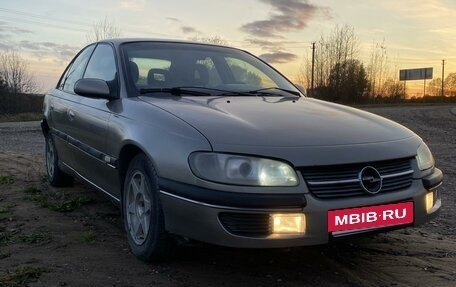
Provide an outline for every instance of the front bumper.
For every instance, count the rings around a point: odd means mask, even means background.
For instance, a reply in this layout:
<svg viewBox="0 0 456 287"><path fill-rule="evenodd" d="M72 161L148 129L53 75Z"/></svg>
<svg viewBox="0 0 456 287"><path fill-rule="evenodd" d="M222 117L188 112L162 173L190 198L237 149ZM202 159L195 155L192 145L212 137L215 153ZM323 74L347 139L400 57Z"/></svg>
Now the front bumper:
<svg viewBox="0 0 456 287"><path fill-rule="evenodd" d="M432 174L423 179L416 179L409 188L398 192L381 194L374 196L324 200L316 198L309 193L298 195L272 195L266 196L247 194L234 194L217 191L210 191L162 180L160 182L160 197L165 217L165 226L168 232L193 239L213 244L224 246L246 248L271 248L327 244L336 234L328 233L327 218L329 210L341 209L408 201L414 201L414 219L413 226L423 224L436 216L441 206L441 201L436 189L442 182L442 172L436 168ZM263 236L252 236L238 235L230 232L220 219L221 214L230 214L254 217L277 213L304 213L306 218L306 233L297 235L272 234ZM426 208L426 194L430 191L434 192L434 205L428 212ZM357 234L365 232L378 232L390 230L391 227L349 233L345 235ZM206 192L209 197L205 197Z"/></svg>

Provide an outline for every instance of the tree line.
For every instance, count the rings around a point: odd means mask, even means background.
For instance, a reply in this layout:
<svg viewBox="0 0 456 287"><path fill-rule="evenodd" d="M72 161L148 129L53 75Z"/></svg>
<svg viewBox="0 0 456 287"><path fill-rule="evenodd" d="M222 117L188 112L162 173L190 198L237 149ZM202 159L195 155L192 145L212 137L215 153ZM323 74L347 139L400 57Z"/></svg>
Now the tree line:
<svg viewBox="0 0 456 287"><path fill-rule="evenodd" d="M314 67L312 72L312 56L308 54L305 55L303 64L298 73L298 81L308 87L308 92L310 96L330 101L348 104L367 103L390 103L407 101L405 86L398 78L398 66L389 58L387 46L384 40L380 42L373 42L369 56L365 62L360 61L360 43L353 27L349 25L337 26L327 35L322 34L319 39L314 45ZM456 101L456 73L451 73L445 80L445 95L451 97ZM427 101L429 96L440 96L442 80L438 78L429 82L426 96L422 100ZM311 87L313 71L313 87Z"/></svg>
<svg viewBox="0 0 456 287"><path fill-rule="evenodd" d="M42 96L35 95L39 89L33 76L29 71L28 62L16 51L12 50L10 51L0 52L0 114L9 114L39 112L42 107Z"/></svg>

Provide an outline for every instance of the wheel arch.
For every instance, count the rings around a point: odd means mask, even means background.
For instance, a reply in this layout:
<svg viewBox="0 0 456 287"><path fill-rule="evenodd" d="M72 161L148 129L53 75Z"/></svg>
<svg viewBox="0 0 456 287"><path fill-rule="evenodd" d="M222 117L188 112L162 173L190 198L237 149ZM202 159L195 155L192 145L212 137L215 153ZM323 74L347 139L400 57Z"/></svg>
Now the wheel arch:
<svg viewBox="0 0 456 287"><path fill-rule="evenodd" d="M46 119L47 118L43 118L41 122L41 129L44 136L47 136L50 130L50 128Z"/></svg>
<svg viewBox="0 0 456 287"><path fill-rule="evenodd" d="M118 162L119 176L121 192L123 191L123 187L126 174L131 161L135 156L141 153L148 157L156 169L155 162L153 158L138 144L134 142L127 142L121 149L119 153Z"/></svg>

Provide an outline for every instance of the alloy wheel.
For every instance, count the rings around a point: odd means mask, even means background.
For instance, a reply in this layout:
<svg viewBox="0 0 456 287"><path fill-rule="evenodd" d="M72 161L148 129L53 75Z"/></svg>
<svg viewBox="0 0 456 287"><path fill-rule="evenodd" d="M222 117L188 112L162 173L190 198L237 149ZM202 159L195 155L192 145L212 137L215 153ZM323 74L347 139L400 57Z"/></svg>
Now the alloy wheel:
<svg viewBox="0 0 456 287"><path fill-rule="evenodd" d="M152 210L151 208L150 191L146 180L146 176L140 171L135 171L129 182L127 191L126 202L126 211L128 230L135 244L141 245L146 241L149 230Z"/></svg>
<svg viewBox="0 0 456 287"><path fill-rule="evenodd" d="M55 154L54 145L53 147L52 139L49 137L47 141L48 141L46 147L46 163L48 175L51 179L54 175L54 170Z"/></svg>

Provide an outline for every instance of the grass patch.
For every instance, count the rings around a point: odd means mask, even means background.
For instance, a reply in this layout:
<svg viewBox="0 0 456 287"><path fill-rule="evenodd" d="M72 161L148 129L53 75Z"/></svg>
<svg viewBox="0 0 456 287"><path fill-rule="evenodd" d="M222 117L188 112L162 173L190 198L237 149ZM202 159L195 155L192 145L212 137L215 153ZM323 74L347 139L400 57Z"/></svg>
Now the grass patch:
<svg viewBox="0 0 456 287"><path fill-rule="evenodd" d="M49 233L49 232L41 230L38 230L26 235L23 235L19 236L19 238L23 243L30 244L48 243L52 241L52 237Z"/></svg>
<svg viewBox="0 0 456 287"><path fill-rule="evenodd" d="M12 255L11 252L0 252L0 260L10 257Z"/></svg>
<svg viewBox="0 0 456 287"><path fill-rule="evenodd" d="M29 267L21 267L11 272L0 272L0 286L7 286L11 287L22 286L26 286L30 283L35 282L39 279L43 272L47 271L43 268Z"/></svg>
<svg viewBox="0 0 456 287"><path fill-rule="evenodd" d="M0 207L0 221L11 218L13 214L13 209L14 211L15 204L7 204L6 206Z"/></svg>
<svg viewBox="0 0 456 287"><path fill-rule="evenodd" d="M48 243L52 241L52 237L50 233L44 229L40 229L28 234L22 235L20 229L12 229L0 228L0 246L4 244L6 245L10 243L14 243L21 242L28 244ZM0 283L0 287L2 286Z"/></svg>
<svg viewBox="0 0 456 287"><path fill-rule="evenodd" d="M41 190L35 187L30 187L24 190L24 192L28 194L34 195L37 194L41 194L42 192Z"/></svg>
<svg viewBox="0 0 456 287"><path fill-rule="evenodd" d="M3 243L7 243L11 241L13 236L12 233L6 230L2 230L4 231L0 231L0 244Z"/></svg>
<svg viewBox="0 0 456 287"><path fill-rule="evenodd" d="M0 228L0 245L5 244L11 243L15 237L20 231L21 230L16 229L8 230L5 228Z"/></svg>
<svg viewBox="0 0 456 287"><path fill-rule="evenodd" d="M0 185L11 185L15 183L15 177L13 176L0 176Z"/></svg>
<svg viewBox="0 0 456 287"><path fill-rule="evenodd" d="M43 115L40 113L19 113L17 114L6 114L0 115L0 122L11 122L30 121L38 121L42 119L43 119Z"/></svg>
<svg viewBox="0 0 456 287"><path fill-rule="evenodd" d="M92 203L94 200L91 198L77 195L67 194L63 191L51 192L46 192L41 190L34 187L30 187L23 191L28 195L25 198L30 200L36 203L40 207L49 209L53 211L60 212L70 212L75 210L86 204Z"/></svg>
<svg viewBox="0 0 456 287"><path fill-rule="evenodd" d="M86 232L83 232L82 237L82 241L85 243L91 244L95 243L96 235L95 231L91 230L90 230Z"/></svg>

